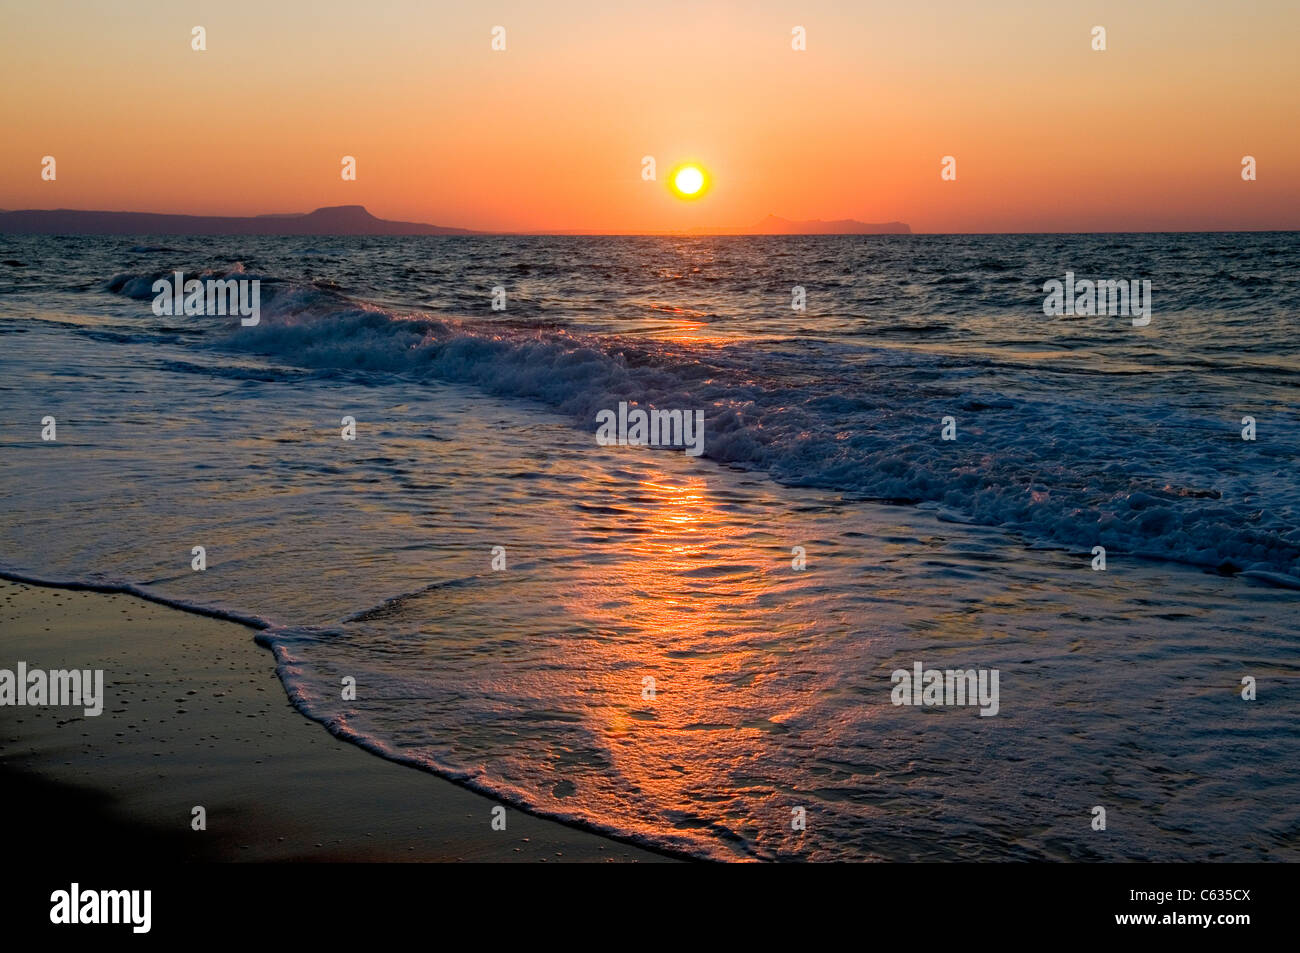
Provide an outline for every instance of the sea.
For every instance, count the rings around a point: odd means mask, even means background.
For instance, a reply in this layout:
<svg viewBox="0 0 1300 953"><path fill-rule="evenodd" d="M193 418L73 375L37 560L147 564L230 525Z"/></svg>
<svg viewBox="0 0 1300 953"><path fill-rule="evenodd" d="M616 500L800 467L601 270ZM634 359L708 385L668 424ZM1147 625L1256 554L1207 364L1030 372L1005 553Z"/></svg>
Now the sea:
<svg viewBox="0 0 1300 953"><path fill-rule="evenodd" d="M0 236L0 570L15 578L118 589L250 623L299 711L373 754L456 780L504 804L682 856L730 861L1300 860L1300 233L1067 235L392 237ZM157 313L155 283L173 276L259 282L257 324L230 315ZM621 408L702 413L702 453L602 439L597 420ZM899 704L898 674L921 670L997 673L998 705ZM1051 281L1149 282L1148 317L1045 308Z"/></svg>

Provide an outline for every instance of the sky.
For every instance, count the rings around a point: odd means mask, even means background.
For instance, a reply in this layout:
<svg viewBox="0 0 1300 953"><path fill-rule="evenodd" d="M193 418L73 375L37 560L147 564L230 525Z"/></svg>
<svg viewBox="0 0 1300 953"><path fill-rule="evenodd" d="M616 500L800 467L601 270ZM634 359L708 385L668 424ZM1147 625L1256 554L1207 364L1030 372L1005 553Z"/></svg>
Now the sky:
<svg viewBox="0 0 1300 953"><path fill-rule="evenodd" d="M1126 0L1119 2L960 0L646 3L576 0L456 3L319 0L205 2L0 0L0 208L70 208L234 215L300 212L327 205L362 204L379 217L488 230L641 232L749 225L764 217L908 222L918 233L1300 228L1300 4L1293 0ZM709 172L710 189L701 199L683 202L666 187L670 168L689 158ZM1242 181L1242 158L1256 158L1257 180ZM356 181L340 176L344 155L356 157ZM56 180L42 180L42 158L56 157ZM657 181L642 179L644 156L655 156ZM190 48L195 25L206 30L206 51ZM1106 51L1092 50L1094 26L1106 28ZM940 178L944 156L955 158L956 180ZM505 50L492 50L492 29L505 27ZM795 26L806 30L806 50L791 49Z"/></svg>

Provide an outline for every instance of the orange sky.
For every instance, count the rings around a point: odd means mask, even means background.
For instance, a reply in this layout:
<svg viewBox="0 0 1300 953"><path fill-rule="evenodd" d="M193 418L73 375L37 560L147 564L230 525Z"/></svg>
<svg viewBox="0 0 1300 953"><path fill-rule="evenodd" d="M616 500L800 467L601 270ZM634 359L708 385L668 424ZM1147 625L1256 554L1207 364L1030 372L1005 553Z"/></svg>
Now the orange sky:
<svg viewBox="0 0 1300 953"><path fill-rule="evenodd" d="M83 208L242 215L361 203L381 217L496 230L582 229L635 232L751 224L764 216L909 222L917 232L1300 228L1300 3L1286 2L1004 2L661 2L639 5L571 0L520 3L378 2L45 2L23 6L4 0L0 41L0 208ZM695 203L675 199L664 185L673 163L697 158L712 174L710 194ZM641 181L643 155L656 156L661 181ZM340 179L341 156L357 157L358 181ZM1241 181L1241 158L1258 160L1258 182ZM940 159L957 157L957 181L940 180ZM194 25L207 28L207 51L189 48ZM791 50L791 28L806 27L807 51ZM43 155L57 160L57 181L41 181ZM1107 51L1090 49L1095 24L1107 29ZM505 26L507 50L492 51L490 30Z"/></svg>

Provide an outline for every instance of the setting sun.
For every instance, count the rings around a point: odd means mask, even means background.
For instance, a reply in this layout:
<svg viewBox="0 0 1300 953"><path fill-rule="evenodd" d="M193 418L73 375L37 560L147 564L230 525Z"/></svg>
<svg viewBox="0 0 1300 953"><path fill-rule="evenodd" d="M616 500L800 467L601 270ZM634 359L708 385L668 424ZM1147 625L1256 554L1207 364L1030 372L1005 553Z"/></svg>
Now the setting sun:
<svg viewBox="0 0 1300 953"><path fill-rule="evenodd" d="M678 196L684 198L696 198L703 194L706 184L706 176L701 168L692 164L682 166L675 171L671 179L672 187Z"/></svg>
<svg viewBox="0 0 1300 953"><path fill-rule="evenodd" d="M419 863L669 863L666 888L691 891L691 864L860 865L835 886L886 911L875 932L905 936L936 905L965 928L1121 938L1128 931L1246 941L1286 915L1285 865L1300 862L1300 131L1300 0L664 0L658 3L416 0L0 0L0 622L0 833L33 887L0 892L0 935L96 923L104 936L256 931L265 917L255 889L271 877L297 945L337 935L336 916L310 901L338 882L354 918L385 927L423 896ZM639 875L610 865L591 900L551 931L558 941L614 934L613 905ZM794 931L817 953L839 910L807 905ZM159 105L228 120L160 137ZM466 889L445 923L477 922L491 895ZM527 914L551 906L540 877L510 897Z"/></svg>

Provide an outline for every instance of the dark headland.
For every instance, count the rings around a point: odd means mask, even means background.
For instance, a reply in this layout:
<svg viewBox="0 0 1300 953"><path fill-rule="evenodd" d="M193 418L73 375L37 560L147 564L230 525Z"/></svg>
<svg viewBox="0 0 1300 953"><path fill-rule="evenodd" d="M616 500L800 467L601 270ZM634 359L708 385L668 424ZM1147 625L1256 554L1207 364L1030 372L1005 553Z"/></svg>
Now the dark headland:
<svg viewBox="0 0 1300 953"><path fill-rule="evenodd" d="M310 213L243 217L223 217L112 211L54 210L31 210L0 212L0 233L21 234L96 235L438 235L476 234L470 230L418 223L391 221L376 218L361 205L320 208Z"/></svg>
<svg viewBox="0 0 1300 953"><path fill-rule="evenodd" d="M205 216L122 211L97 211L68 209L0 211L0 234L91 235L314 235L347 236L454 235L523 234L584 235L604 233L586 230L566 230L496 233L429 224L379 219L357 204L322 208L302 214L274 214L246 217ZM836 234L912 234L909 225L899 222L872 224L849 219L829 221L794 221L771 215L751 226L736 228L695 228L686 233L693 235L813 235Z"/></svg>

